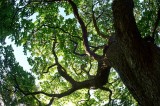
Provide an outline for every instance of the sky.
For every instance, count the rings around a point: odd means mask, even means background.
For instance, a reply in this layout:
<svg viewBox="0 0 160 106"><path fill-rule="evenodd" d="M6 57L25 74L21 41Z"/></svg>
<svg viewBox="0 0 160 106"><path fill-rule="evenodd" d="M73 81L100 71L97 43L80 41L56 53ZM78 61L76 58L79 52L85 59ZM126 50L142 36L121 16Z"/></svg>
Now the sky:
<svg viewBox="0 0 160 106"><path fill-rule="evenodd" d="M18 63L22 66L24 70L28 71L32 68L31 67L29 64L27 60L27 57L28 56L24 55L23 51L23 47L22 46L18 46L18 47L14 44L15 43L10 40L12 39L6 38L6 41L7 45L12 45L14 52L15 57L17 62L20 62ZM31 54L29 52L26 54Z"/></svg>
<svg viewBox="0 0 160 106"><path fill-rule="evenodd" d="M27 60L27 56L25 54L24 56L23 47L21 46L17 46L13 43L15 42L10 41L12 40L7 37L6 40L5 39L7 45L12 45L13 51L14 49L14 54L17 62L19 62L19 63L23 68L25 70L29 72L30 72L31 68L32 68L29 64ZM32 22L36 21L36 17L38 14L39 13L35 13L30 17L27 19L32 19ZM29 54L31 53L27 52L28 57L31 55Z"/></svg>

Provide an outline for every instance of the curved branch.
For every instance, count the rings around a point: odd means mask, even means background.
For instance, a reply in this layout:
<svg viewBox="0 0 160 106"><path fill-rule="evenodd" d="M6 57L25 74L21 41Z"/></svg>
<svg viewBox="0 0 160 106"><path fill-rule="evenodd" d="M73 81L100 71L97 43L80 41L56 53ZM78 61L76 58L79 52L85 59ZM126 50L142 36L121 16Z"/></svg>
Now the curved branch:
<svg viewBox="0 0 160 106"><path fill-rule="evenodd" d="M60 94L52 94L41 91L33 92L27 91L23 91L25 90L21 89L15 76L12 75L13 78L15 82L16 86L17 89L26 96L30 95L34 96L33 95L43 94L49 97L52 97L52 99L51 99L49 104L51 104L51 102L53 102L54 97L60 98L68 95L72 93L78 89L78 88L75 87L68 90Z"/></svg>
<svg viewBox="0 0 160 106"><path fill-rule="evenodd" d="M90 99L91 98L90 89L89 89L87 93L88 93L88 95L87 99L78 101L77 104L79 104L81 102L88 102Z"/></svg>
<svg viewBox="0 0 160 106"><path fill-rule="evenodd" d="M67 74L65 68L64 68L59 64L58 59L58 58L55 52L56 44L56 37L55 40L53 43L52 50L52 54L54 55L55 59L55 63L57 64L57 68L60 75L73 85L74 85L75 81L76 82L72 77Z"/></svg>
<svg viewBox="0 0 160 106"><path fill-rule="evenodd" d="M75 45L75 49L74 47L73 52L75 55L82 56L86 56L88 54L81 54L76 52L77 46L78 48L78 43L73 40L71 40ZM103 48L106 46L104 45L100 46L96 46L98 47L92 46L90 46L90 48L94 48L93 52L96 52L98 49Z"/></svg>
<svg viewBox="0 0 160 106"><path fill-rule="evenodd" d="M86 56L88 54L81 54L76 52L77 46L78 48L78 43L72 40L71 40L75 45L75 49L74 47L73 52L75 55L82 56Z"/></svg>
<svg viewBox="0 0 160 106"><path fill-rule="evenodd" d="M103 48L107 45L102 45L98 46L91 46L89 47L93 48L93 52L95 52L99 49L105 49Z"/></svg>
<svg viewBox="0 0 160 106"><path fill-rule="evenodd" d="M90 73L92 66L91 62L90 60L90 65L89 70L84 69L88 66L86 64L82 64L81 67L81 71L85 72L87 74L88 78L89 79L93 79L94 77L95 76L90 74Z"/></svg>
<svg viewBox="0 0 160 106"><path fill-rule="evenodd" d="M99 89L106 91L110 92L109 93L109 100L108 104L110 104L112 99L111 96L112 98L112 90L108 88L102 87Z"/></svg>
<svg viewBox="0 0 160 106"><path fill-rule="evenodd" d="M78 90L85 88L89 89L93 87L95 87L95 89L98 89L99 88L103 90L109 91L108 89L110 88L106 88L104 89L102 84L100 87L98 83L97 85L97 80L100 80L100 78L97 79L97 77L92 78L94 79L87 80L80 82L75 82L73 86L71 87L73 88L71 88L66 91L59 94L55 94L47 93L43 91L39 91L35 92L25 91L22 89L21 89L15 76L13 76L13 78L16 84L16 88L22 93L26 96L30 95L34 96L35 95L41 94L45 95L49 97L51 97L51 98L48 104L46 105L49 106L53 103L54 99L55 98L59 98L70 95L72 93ZM62 71L62 72L59 73L62 73L62 75L65 79L66 75L65 77L63 74L65 74L67 73L63 73L63 72L62 70L63 68L61 66L57 66L61 68L62 68L62 69L58 69L60 70L58 71ZM39 100L35 98L39 103L41 102ZM108 97L111 98L111 96ZM68 78L68 75L67 77Z"/></svg>
<svg viewBox="0 0 160 106"><path fill-rule="evenodd" d="M105 35L106 34L101 33L98 27L96 19L94 13L93 9L92 11L92 14L93 24L98 35L105 39L109 39L110 38ZM99 14L99 16L100 16L100 15Z"/></svg>
<svg viewBox="0 0 160 106"><path fill-rule="evenodd" d="M47 105L47 106L51 106L54 100L54 97L52 97Z"/></svg>
<svg viewBox="0 0 160 106"><path fill-rule="evenodd" d="M83 35L83 41L85 49L85 50L87 53L89 55L95 59L98 60L102 57L96 54L92 51L90 49L88 40L87 35L88 34L87 29L82 19L79 15L78 10L76 5L72 0L68 0L68 1L72 7L74 15L77 19L80 25L82 30L82 35L83 33L82 37Z"/></svg>
<svg viewBox="0 0 160 106"><path fill-rule="evenodd" d="M57 65L58 64L53 64L49 66L46 71L43 71L43 73L48 73L51 68Z"/></svg>
<svg viewBox="0 0 160 106"><path fill-rule="evenodd" d="M41 101L36 98L35 95L32 95L32 96L39 104L39 106L43 106L42 105Z"/></svg>

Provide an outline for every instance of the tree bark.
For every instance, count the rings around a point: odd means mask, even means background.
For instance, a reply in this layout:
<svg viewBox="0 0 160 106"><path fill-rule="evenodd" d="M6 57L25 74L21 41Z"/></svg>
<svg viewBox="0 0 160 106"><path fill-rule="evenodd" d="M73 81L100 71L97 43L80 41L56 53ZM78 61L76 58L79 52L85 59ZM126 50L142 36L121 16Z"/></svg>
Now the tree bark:
<svg viewBox="0 0 160 106"><path fill-rule="evenodd" d="M155 45L150 42L144 41L141 37L140 33L136 25L135 19L133 14L133 10L134 6L133 0L114 0L113 3L112 7L113 11L114 25L116 33L115 40L109 47L106 53L110 63L110 66L113 66L119 74L122 80L131 93L140 105L145 106L160 106L160 79L159 81L160 73L160 49Z"/></svg>

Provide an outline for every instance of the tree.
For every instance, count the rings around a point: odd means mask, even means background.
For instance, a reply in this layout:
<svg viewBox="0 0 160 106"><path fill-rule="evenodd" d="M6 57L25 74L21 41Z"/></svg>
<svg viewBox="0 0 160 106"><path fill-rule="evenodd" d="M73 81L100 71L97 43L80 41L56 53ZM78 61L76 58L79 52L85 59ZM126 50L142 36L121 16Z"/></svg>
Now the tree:
<svg viewBox="0 0 160 106"><path fill-rule="evenodd" d="M160 17L160 1L147 0L143 1L135 0L113 0L113 2L109 0L52 0L36 1L32 0L26 1L21 0L16 2L12 1L1 2L1 7L7 4L12 5L5 9L12 8L13 12L6 12L7 16L14 17L10 19L2 18L1 23L6 21L6 26L13 25L9 30L2 28L4 36L1 37L2 41L1 47L2 51L1 60L2 65L1 68L2 73L1 74L2 84L0 91L3 100L7 99L2 92L10 91L8 95L15 94L15 95L6 100L11 103L15 97L18 105L20 103L34 105L61 105L67 101L71 101L79 105L121 105L126 105L159 106L160 104L160 84L159 80L160 72L160 50L158 46L160 42L158 28ZM18 45L23 45L25 54L29 51L31 55L28 59L28 61L33 68L31 73L26 73L18 64L14 58L13 53L10 58L3 40L8 36ZM5 80L6 74L10 74L6 77L9 80ZM21 75L25 76L23 78L17 77ZM24 100L18 99L24 96ZM116 71L117 72L120 77L116 76ZM9 53L11 54L12 48L8 48L11 50ZM36 21L32 20L36 17ZM5 16L3 13L1 16Z"/></svg>

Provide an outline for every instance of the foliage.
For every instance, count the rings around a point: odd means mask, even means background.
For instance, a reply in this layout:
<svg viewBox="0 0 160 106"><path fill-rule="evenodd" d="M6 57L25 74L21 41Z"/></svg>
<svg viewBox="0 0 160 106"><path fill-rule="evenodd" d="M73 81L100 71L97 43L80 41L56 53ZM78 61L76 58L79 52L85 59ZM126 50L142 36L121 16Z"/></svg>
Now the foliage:
<svg viewBox="0 0 160 106"><path fill-rule="evenodd" d="M123 84L115 71L112 68L109 77L109 83L106 83L104 87L109 88L111 90L94 89L91 87L84 87L80 82L90 81L95 78L98 72L98 62L92 57L86 54L85 43L81 24L77 20L74 13L73 7L67 2L72 0L54 0L53 1L47 0L40 1L28 0L29 1L21 0L2 0L0 3L0 30L1 34L0 38L1 42L0 51L0 70L1 72L0 76L1 82L0 91L3 101L6 105L16 105L20 103L30 105L41 105L46 104L50 105L53 101L53 106L60 106L71 102L77 105L102 105L106 104L116 106L123 106L138 105L127 89ZM77 6L79 15L85 24L86 26L88 37L88 44L90 49L99 55L103 55L103 49L106 44L108 44L108 38L114 34L113 20L111 7L112 1L110 0L73 0L73 1ZM155 23L159 2L155 2L154 0L147 0L143 1L135 0L135 6L134 13L138 27L143 37L152 35L150 27L154 27L154 21ZM23 45L24 49L24 53L30 52L32 54L28 57L28 61L32 68L31 72L24 71L22 67L18 63L14 57L12 46L5 46L5 39L8 35L17 46ZM76 86L83 86L78 88L73 88ZM155 42L159 44L160 39ZM110 98L111 91L112 91L112 97Z"/></svg>
<svg viewBox="0 0 160 106"><path fill-rule="evenodd" d="M17 63L14 57L13 50L11 46L3 46L5 47L0 46L0 64L1 62L0 71L1 72L0 79L1 79L0 82L1 86L0 87L0 93L2 97L4 103L9 106L10 105L16 105L20 103L25 104L33 104L35 103L33 99L33 97L29 96L25 96L20 90L19 88L24 89L30 91L36 90L35 89L35 79L33 75L32 74L25 71L23 69L20 65L19 67L19 63Z"/></svg>

